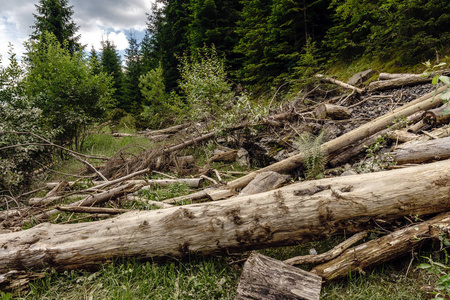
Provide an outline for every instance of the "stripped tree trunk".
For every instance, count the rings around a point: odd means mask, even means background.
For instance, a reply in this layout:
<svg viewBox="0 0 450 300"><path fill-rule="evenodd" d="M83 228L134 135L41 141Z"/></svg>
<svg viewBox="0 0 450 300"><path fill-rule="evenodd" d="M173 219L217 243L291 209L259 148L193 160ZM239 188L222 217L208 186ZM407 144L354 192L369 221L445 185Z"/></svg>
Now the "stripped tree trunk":
<svg viewBox="0 0 450 300"><path fill-rule="evenodd" d="M164 258L182 256L192 253L209 254L226 251L288 245L341 233L356 233L367 227L372 218L391 220L407 215L423 215L450 210L450 160L431 164L383 172L326 179L296 183L273 191L216 202L183 206L151 211L131 212L110 219L94 222L59 225L45 223L24 231L0 235L0 273L13 269L39 268L51 265L60 269L93 266L116 257Z"/></svg>

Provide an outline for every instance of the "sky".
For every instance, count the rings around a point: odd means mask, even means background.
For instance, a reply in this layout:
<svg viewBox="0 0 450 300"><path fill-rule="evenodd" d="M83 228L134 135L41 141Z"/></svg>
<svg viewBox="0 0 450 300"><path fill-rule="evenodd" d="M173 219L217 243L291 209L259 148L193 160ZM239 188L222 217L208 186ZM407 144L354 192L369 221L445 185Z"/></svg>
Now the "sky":
<svg viewBox="0 0 450 300"><path fill-rule="evenodd" d="M128 45L127 37L132 33L140 40L143 37L147 19L146 14L150 12L151 0L68 0L69 6L73 6L74 13L71 19L80 27L77 34L81 35L80 43L88 46L85 48L89 51L93 45L96 50L100 50L101 40L107 38L114 43L122 56ZM8 43L10 42L14 47L14 51L20 58L24 51L23 42L28 39L33 30L29 27L34 24L34 18L33 13L37 13L35 6L40 0L0 0L0 53L3 65L8 64Z"/></svg>

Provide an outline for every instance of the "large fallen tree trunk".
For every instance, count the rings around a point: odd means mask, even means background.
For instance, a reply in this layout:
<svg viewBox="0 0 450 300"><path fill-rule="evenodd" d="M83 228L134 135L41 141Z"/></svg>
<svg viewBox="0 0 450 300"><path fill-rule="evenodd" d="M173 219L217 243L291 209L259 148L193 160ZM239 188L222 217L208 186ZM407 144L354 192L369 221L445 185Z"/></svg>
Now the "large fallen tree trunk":
<svg viewBox="0 0 450 300"><path fill-rule="evenodd" d="M0 273L14 269L38 268L49 266L60 268L72 268L92 266L116 257L164 258L183 256L190 253L209 254L226 251L289 245L338 233L356 233L367 227L372 218L391 220L407 215L422 215L448 210L450 206L450 159L427 165L368 174L317 180L298 183L269 192L216 202L197 204L152 211L130 212L111 219L95 222L59 225L45 223L24 231L0 235Z"/></svg>
<svg viewBox="0 0 450 300"><path fill-rule="evenodd" d="M438 106L442 103L440 95L445 88L440 88L433 102L434 92L425 95L408 104L404 105L402 109L398 109L363 125L326 143L322 144L321 151L327 155L344 148L381 130L392 124L393 121L401 117L406 117L412 115L418 111L425 110ZM253 180L258 173L270 171L281 173L286 173L298 168L302 165L304 158L304 154L300 153L281 161L268 166L259 170L250 173L226 184L231 189L236 189L244 187L252 180Z"/></svg>
<svg viewBox="0 0 450 300"><path fill-rule="evenodd" d="M311 272L319 275L328 280L332 280L347 276L352 271L362 271L366 268L375 266L385 262L390 261L412 252L411 250L419 247L427 240L438 237L439 231L432 228L438 228L442 226L446 228L450 227L450 213L446 212L425 222L415 224L382 237L349 249L340 256L335 259L321 265L315 267Z"/></svg>

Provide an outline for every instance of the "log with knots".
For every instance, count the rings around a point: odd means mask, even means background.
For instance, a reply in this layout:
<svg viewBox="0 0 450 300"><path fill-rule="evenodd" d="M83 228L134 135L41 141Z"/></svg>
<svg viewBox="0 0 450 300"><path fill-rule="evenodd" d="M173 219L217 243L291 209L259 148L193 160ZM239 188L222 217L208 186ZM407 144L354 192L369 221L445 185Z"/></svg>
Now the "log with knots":
<svg viewBox="0 0 450 300"><path fill-rule="evenodd" d="M44 267L54 267L58 269L66 269L95 266L116 257L137 257L149 259L163 259L186 256L192 253L206 255L228 251L239 251L258 248L298 244L313 239L328 237L335 234L356 233L366 229L374 218L388 221L411 215L421 216L450 210L450 159L430 164L396 170L295 183L269 192L238 197L228 200L175 207L151 211L141 211L129 212L110 219L93 222L61 225L44 223L27 230L0 235L0 272L4 273L10 270L37 269Z"/></svg>

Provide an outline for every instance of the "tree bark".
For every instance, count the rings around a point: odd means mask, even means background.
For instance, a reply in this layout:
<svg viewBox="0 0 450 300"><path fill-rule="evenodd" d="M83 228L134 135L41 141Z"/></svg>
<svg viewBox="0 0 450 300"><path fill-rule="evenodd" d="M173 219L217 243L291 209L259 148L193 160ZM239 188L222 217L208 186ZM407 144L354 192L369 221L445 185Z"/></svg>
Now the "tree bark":
<svg viewBox="0 0 450 300"><path fill-rule="evenodd" d="M325 143L321 147L321 151L327 155L344 148L383 129L387 126L391 125L393 121L400 117L407 117L421 110L426 110L438 106L442 101L438 95L433 102L429 100L434 96L434 92L425 95L413 101L414 104L409 103L404 106L403 109L398 109L363 125L337 138ZM258 173L269 171L284 173L289 172L301 166L304 158L304 153L298 154L259 170L252 172L242 177L227 183L227 186L231 189L236 189L245 187ZM442 88L438 90L440 94L444 89Z"/></svg>
<svg viewBox="0 0 450 300"><path fill-rule="evenodd" d="M269 192L216 202L183 206L151 211L131 212L110 219L94 222L59 225L44 223L24 231L0 235L0 273L13 269L36 268L52 266L62 269L93 266L115 257L127 257L134 256L150 259L185 256L194 253L207 255L220 252L296 244L313 239L324 238L333 234L361 232L373 218L389 221L407 215L424 215L449 210L450 206L448 199L450 192L450 159L426 165L368 174L325 179L297 183Z"/></svg>
<svg viewBox="0 0 450 300"><path fill-rule="evenodd" d="M440 126L438 125L446 124L450 122L450 113L446 114L444 114L445 109L446 110L450 110L450 108L447 104L434 109L426 111L423 115L422 119L424 123L433 126Z"/></svg>
<svg viewBox="0 0 450 300"><path fill-rule="evenodd" d="M442 226L446 227L450 226L450 213L446 212L425 222L415 224L382 237L365 243L347 250L337 258L326 263L315 267L310 271L328 280L332 280L347 276L352 271L362 271L366 268L375 266L385 262L390 261L407 254L413 249L420 247L425 241L438 236L438 232L432 228Z"/></svg>
<svg viewBox="0 0 450 300"><path fill-rule="evenodd" d="M306 300L319 300L322 281L321 277L298 268L294 267L272 258L260 254L256 252L252 253L244 265L243 270L237 290L237 294L235 300L249 300L253 299L266 300L274 300L278 299L295 300L301 299Z"/></svg>
<svg viewBox="0 0 450 300"><path fill-rule="evenodd" d="M404 86L408 86L415 85L423 83L431 82L431 78L427 77L424 77L420 75L413 75L409 76L406 76L398 78L387 80L371 82L369 85L369 91L383 90L397 88Z"/></svg>
<svg viewBox="0 0 450 300"><path fill-rule="evenodd" d="M351 115L351 114L348 108L346 107L330 104L320 104L315 111L315 114L318 119L324 119L328 118L334 120L340 120L349 119Z"/></svg>
<svg viewBox="0 0 450 300"><path fill-rule="evenodd" d="M443 138L427 141L413 142L406 144L400 145L391 153L391 157L399 164L414 163L421 163L426 161L435 160L439 160L446 159L450 157L450 137L445 137L447 138Z"/></svg>

